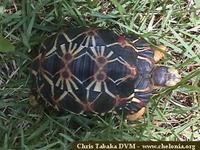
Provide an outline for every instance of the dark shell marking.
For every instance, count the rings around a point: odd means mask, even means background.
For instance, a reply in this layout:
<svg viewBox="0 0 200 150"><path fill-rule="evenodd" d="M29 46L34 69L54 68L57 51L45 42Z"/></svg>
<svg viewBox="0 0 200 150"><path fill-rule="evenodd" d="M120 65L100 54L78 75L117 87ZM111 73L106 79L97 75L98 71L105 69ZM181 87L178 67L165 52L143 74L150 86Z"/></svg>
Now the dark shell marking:
<svg viewBox="0 0 200 150"><path fill-rule="evenodd" d="M62 32L47 39L41 47L39 55L34 59L32 67L32 72L35 78L38 90L41 97L59 110L67 110L76 113L96 113L103 114L112 110L123 111L127 114L136 112L141 108L145 106L152 94L152 89L151 72L154 66L153 55L154 57L154 52L145 41L136 37L131 37L119 36L113 32L106 29L91 29L82 28L78 29L70 29L66 32Z"/></svg>

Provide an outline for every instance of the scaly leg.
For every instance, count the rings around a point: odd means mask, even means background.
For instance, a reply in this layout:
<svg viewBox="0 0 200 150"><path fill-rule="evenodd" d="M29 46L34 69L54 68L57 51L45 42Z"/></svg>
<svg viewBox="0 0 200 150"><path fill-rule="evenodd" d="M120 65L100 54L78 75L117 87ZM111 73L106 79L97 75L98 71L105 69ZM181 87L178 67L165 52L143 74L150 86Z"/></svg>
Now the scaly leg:
<svg viewBox="0 0 200 150"><path fill-rule="evenodd" d="M154 58L155 62L157 62L161 60L163 57L164 59L165 54L167 50L167 47L163 46L165 45L161 45L159 46L154 48Z"/></svg>
<svg viewBox="0 0 200 150"><path fill-rule="evenodd" d="M145 107L142 107L139 111L133 114L127 115L127 120L129 121L133 121L137 120L142 119L146 109Z"/></svg>

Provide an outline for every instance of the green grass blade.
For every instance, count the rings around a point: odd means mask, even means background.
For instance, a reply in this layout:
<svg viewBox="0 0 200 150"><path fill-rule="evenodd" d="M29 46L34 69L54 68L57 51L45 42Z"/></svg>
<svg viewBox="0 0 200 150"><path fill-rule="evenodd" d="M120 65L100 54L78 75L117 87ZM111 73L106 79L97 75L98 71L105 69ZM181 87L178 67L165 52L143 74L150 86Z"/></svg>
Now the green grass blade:
<svg viewBox="0 0 200 150"><path fill-rule="evenodd" d="M6 39L1 36L0 37L0 52L7 52L14 51L15 50L15 46L13 44L12 45L10 41Z"/></svg>

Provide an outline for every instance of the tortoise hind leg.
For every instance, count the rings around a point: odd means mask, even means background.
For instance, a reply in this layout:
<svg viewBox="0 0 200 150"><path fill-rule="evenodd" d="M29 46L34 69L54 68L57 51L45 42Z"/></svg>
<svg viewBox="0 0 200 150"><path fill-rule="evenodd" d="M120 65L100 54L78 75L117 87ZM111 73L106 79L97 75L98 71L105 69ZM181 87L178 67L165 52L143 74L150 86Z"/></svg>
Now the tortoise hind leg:
<svg viewBox="0 0 200 150"><path fill-rule="evenodd" d="M142 107L139 111L133 114L131 114L127 115L127 120L129 121L133 121L137 120L142 119L144 114L145 114L146 108L144 107Z"/></svg>
<svg viewBox="0 0 200 150"><path fill-rule="evenodd" d="M165 54L167 51L167 47L163 46L165 45L161 45L159 46L154 48L154 61L157 62L164 58Z"/></svg>
<svg viewBox="0 0 200 150"><path fill-rule="evenodd" d="M38 106L38 102L36 96L34 95L30 95L29 98L29 102L32 107L34 107Z"/></svg>
<svg viewBox="0 0 200 150"><path fill-rule="evenodd" d="M30 94L29 97L29 102L32 107L37 107L39 104L39 96L37 91L36 88L31 88Z"/></svg>

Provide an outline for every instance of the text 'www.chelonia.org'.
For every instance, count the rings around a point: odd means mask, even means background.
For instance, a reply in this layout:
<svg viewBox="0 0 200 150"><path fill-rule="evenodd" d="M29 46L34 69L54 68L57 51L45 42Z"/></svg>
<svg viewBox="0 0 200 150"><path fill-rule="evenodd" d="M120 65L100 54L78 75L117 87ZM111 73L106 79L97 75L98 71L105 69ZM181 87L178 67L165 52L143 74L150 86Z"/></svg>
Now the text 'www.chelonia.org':
<svg viewBox="0 0 200 150"><path fill-rule="evenodd" d="M80 142L75 142L73 145L73 150L99 150L97 149L102 150L104 149L109 150L125 149L130 150L151 150L196 150L200 148L200 143L196 142L166 142L168 141L153 142L147 141L149 142L120 142L114 141L116 142L112 142L104 141L106 142L100 141L98 142L94 141L90 141L84 142L78 141Z"/></svg>

